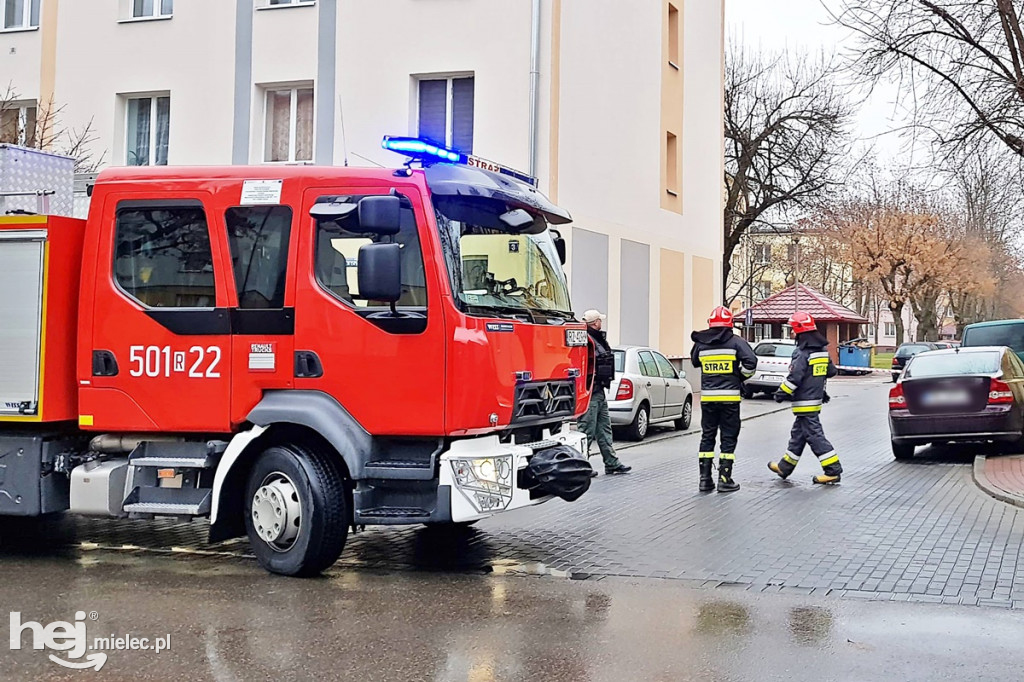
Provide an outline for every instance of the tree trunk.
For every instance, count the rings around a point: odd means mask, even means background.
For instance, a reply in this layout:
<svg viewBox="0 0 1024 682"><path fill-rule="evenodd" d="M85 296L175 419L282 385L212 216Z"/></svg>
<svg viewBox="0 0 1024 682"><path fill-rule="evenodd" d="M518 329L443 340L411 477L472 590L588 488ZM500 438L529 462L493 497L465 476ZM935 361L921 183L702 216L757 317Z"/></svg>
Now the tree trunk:
<svg viewBox="0 0 1024 682"><path fill-rule="evenodd" d="M911 298L912 311L918 323L916 341L928 341L933 342L939 340L939 322L937 310L938 304L938 292L928 286L918 291L918 295Z"/></svg>
<svg viewBox="0 0 1024 682"><path fill-rule="evenodd" d="M894 320L896 335L896 346L904 344L905 329L902 315L905 305L905 301L889 299L889 308Z"/></svg>

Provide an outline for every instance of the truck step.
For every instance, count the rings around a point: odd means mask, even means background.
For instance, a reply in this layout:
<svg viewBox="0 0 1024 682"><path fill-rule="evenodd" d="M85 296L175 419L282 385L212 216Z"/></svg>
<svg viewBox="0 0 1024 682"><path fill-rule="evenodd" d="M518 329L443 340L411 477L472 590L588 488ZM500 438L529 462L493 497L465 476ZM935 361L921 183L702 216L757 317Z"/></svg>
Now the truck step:
<svg viewBox="0 0 1024 682"><path fill-rule="evenodd" d="M432 480L435 476L433 459L427 462L419 461L400 461L392 460L367 462L364 467L364 473L367 478L390 480Z"/></svg>
<svg viewBox="0 0 1024 682"><path fill-rule="evenodd" d="M356 522L364 521L371 523L417 523L429 521L432 513L427 509L407 507L378 507L373 509L356 510Z"/></svg>
<svg viewBox="0 0 1024 682"><path fill-rule="evenodd" d="M124 501L123 508L124 512L133 513L178 516L204 516L210 514L212 491L208 488L168 488L139 486L134 488Z"/></svg>
<svg viewBox="0 0 1024 682"><path fill-rule="evenodd" d="M152 441L141 443L129 456L130 465L138 467L207 469L215 466L219 455L223 452L225 444L217 441L201 442L169 442Z"/></svg>

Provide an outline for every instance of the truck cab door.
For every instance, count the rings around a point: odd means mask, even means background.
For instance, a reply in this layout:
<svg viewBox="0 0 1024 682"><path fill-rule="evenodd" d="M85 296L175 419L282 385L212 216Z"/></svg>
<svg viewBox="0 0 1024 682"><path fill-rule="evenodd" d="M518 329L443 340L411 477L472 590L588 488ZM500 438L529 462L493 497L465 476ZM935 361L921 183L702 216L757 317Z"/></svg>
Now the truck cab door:
<svg viewBox="0 0 1024 682"><path fill-rule="evenodd" d="M211 217L204 205L207 194L168 193L139 200L138 194L106 195L100 226L92 225L85 249L94 249L96 275L92 281L91 300L83 301L82 312L92 330L82 341L91 344L92 371L88 375L80 363L80 425L94 430L188 432L229 432L229 408L231 355L230 316L227 306L228 260L220 233L212 229Z"/></svg>

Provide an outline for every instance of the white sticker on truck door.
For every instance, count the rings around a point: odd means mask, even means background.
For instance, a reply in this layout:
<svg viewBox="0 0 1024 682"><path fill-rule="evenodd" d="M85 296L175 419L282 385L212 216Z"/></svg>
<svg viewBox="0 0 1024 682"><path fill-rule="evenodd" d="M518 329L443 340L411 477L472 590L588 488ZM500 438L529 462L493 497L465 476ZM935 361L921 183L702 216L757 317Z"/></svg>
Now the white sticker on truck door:
<svg viewBox="0 0 1024 682"><path fill-rule="evenodd" d="M283 180L244 180L241 194L240 205L280 204Z"/></svg>

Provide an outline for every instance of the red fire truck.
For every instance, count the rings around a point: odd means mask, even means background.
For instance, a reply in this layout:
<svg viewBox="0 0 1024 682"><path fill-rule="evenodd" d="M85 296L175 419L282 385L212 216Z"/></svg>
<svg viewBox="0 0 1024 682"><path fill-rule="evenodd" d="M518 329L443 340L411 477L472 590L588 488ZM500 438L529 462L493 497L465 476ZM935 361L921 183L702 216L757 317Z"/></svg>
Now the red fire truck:
<svg viewBox="0 0 1024 682"><path fill-rule="evenodd" d="M567 224L571 217L518 176L474 167L461 154L413 140L384 142L418 161L393 170L295 166L110 169L96 178L87 220L26 214L0 217L0 531L15 518L64 512L137 519L209 517L211 542L247 534L260 564L273 573L315 575L338 559L350 529L373 524L462 524L559 496L575 500L590 484L582 434L564 426L584 413L591 395L587 335L572 313L563 269L565 245L549 224Z"/></svg>

